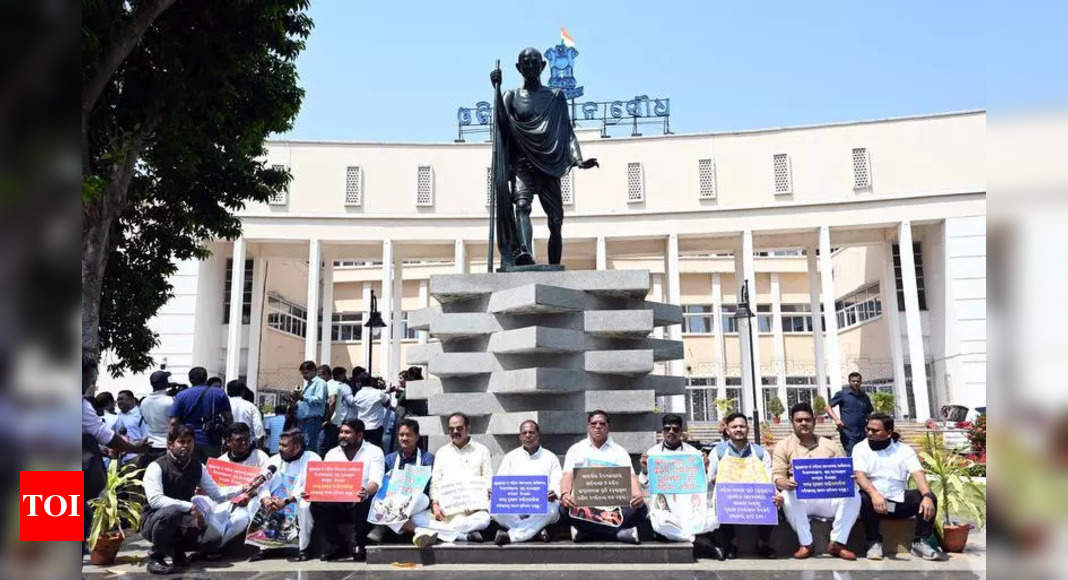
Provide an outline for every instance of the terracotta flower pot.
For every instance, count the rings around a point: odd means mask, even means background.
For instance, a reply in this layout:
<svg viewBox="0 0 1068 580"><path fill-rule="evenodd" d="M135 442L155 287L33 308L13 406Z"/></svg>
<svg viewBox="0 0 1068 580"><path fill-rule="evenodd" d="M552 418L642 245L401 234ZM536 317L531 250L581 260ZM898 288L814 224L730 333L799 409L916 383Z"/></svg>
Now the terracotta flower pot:
<svg viewBox="0 0 1068 580"><path fill-rule="evenodd" d="M90 560L93 565L109 565L113 564L125 538L118 532L112 532L110 533L102 533L98 538L94 548L90 554Z"/></svg>
<svg viewBox="0 0 1068 580"><path fill-rule="evenodd" d="M945 551L950 552L961 553L965 548L970 530L973 527L969 524L955 525L945 524L943 528L942 544Z"/></svg>
<svg viewBox="0 0 1068 580"><path fill-rule="evenodd" d="M776 416L774 418L773 416L773 421L776 425L777 424L781 423L781 417Z"/></svg>
<svg viewBox="0 0 1068 580"><path fill-rule="evenodd" d="M825 423L825 417L823 416L819 416L817 419L817 423L821 424Z"/></svg>

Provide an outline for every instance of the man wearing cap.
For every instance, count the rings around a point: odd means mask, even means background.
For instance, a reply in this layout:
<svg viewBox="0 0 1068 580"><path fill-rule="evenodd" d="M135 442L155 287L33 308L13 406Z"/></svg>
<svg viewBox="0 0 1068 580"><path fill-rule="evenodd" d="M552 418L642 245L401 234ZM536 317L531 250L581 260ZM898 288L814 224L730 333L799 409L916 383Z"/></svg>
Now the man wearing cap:
<svg viewBox="0 0 1068 580"><path fill-rule="evenodd" d="M170 372L163 370L158 370L151 374L150 381L153 391L142 400L140 410L150 447L149 451L142 456L139 465L144 468L166 452L167 444L167 435L169 431L169 417L173 402L173 398L167 392L169 385Z"/></svg>

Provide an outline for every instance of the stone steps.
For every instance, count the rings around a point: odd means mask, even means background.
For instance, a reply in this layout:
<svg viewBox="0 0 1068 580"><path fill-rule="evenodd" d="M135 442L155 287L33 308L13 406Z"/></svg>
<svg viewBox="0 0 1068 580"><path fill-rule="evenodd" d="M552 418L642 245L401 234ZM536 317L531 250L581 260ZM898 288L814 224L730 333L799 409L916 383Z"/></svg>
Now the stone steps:
<svg viewBox="0 0 1068 580"><path fill-rule="evenodd" d="M403 562L423 564L488 564L497 565L537 563L542 564L674 564L694 562L691 543L644 543L640 545L630 545L619 543L583 543L561 542L545 543L529 542L498 547L487 541L483 544L465 544L439 545L427 550L421 550L411 545L386 545L368 546L367 564L389 564L395 562Z"/></svg>

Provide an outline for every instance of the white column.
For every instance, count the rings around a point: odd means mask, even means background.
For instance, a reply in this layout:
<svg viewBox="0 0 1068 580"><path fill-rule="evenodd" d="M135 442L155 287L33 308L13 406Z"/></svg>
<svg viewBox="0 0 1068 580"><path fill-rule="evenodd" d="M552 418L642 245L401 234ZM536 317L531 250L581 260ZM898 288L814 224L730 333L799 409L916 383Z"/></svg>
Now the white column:
<svg viewBox="0 0 1068 580"><path fill-rule="evenodd" d="M819 233L819 263L821 279L822 300L825 313L825 356L828 376L830 381L830 392L835 392L841 388L843 384L841 360L838 344L838 331L835 304L835 296L829 227L821 225Z"/></svg>
<svg viewBox="0 0 1068 580"><path fill-rule="evenodd" d="M892 258L892 245L889 241L882 245L884 262L884 267L881 283L883 298L883 315L886 319L891 353L895 403L898 416L909 414L904 366L904 354L902 346L899 307L897 299L895 276Z"/></svg>
<svg viewBox="0 0 1068 580"><path fill-rule="evenodd" d="M714 361L716 365L716 374L717 398L726 398L726 365L725 342L723 332L722 296L721 275L717 273L712 273L712 294L714 334Z"/></svg>
<svg viewBox="0 0 1068 580"><path fill-rule="evenodd" d="M665 260L666 272L665 283L668 303L677 305L681 304L681 278L679 264L679 257L678 238L677 234L668 234ZM672 360L667 363L668 375L673 376L682 376L683 360ZM668 337L672 340L682 341L682 329L680 324L668 326Z"/></svg>
<svg viewBox="0 0 1068 580"><path fill-rule="evenodd" d="M604 236L597 236L596 241L596 270L607 270L607 261L606 240Z"/></svg>
<svg viewBox="0 0 1068 580"><path fill-rule="evenodd" d="M904 221L899 224L898 233L899 252L905 302L906 324L914 401L916 407L914 420L923 421L931 416L927 386L927 380L923 342L913 250L911 222Z"/></svg>
<svg viewBox="0 0 1068 580"><path fill-rule="evenodd" d="M371 342L373 339L373 329L362 326L368 322L370 318L370 312L372 284L364 281L362 289L362 306L361 329L361 356L359 361L353 366L360 366L366 369L369 361L368 359L371 352Z"/></svg>
<svg viewBox="0 0 1068 580"><path fill-rule="evenodd" d="M820 285L816 251L816 246L808 246L806 250L807 263L809 282L811 321L814 350L815 372L817 383L817 393L825 397L828 403L831 395L828 391L827 383L826 364L824 353L824 335L822 328L820 304Z"/></svg>
<svg viewBox="0 0 1068 580"><path fill-rule="evenodd" d="M233 241L230 295L230 305L227 343L225 381L237 379L239 375L241 350L243 295L244 281L244 268L246 248L246 242L242 236Z"/></svg>
<svg viewBox="0 0 1068 580"><path fill-rule="evenodd" d="M419 293L419 303L422 308L428 308L430 305L430 299L428 290L429 282L427 279L420 279L418 291ZM424 330L417 331L419 344L426 344L428 340L428 331Z"/></svg>
<svg viewBox="0 0 1068 580"><path fill-rule="evenodd" d="M391 361L390 340L394 323L392 318L394 295L393 285L394 279L394 249L392 240L387 239L383 241L382 260L382 275L381 292L378 298L378 306L387 327L382 330L378 352L379 359L378 363L378 374L388 381L389 377L388 373Z"/></svg>
<svg viewBox="0 0 1068 580"><path fill-rule="evenodd" d="M454 261L456 270L456 273L468 273L468 267L465 244L462 239L456 239L454 247Z"/></svg>
<svg viewBox="0 0 1068 580"><path fill-rule="evenodd" d="M318 338L319 287L321 255L321 247L318 239L311 239L309 243L307 298L307 315L305 345L304 359L316 361Z"/></svg>
<svg viewBox="0 0 1068 580"><path fill-rule="evenodd" d="M393 322L390 333L391 337L389 348L390 358L387 370L389 374L383 375L389 385L395 383L401 367L401 348L403 337L403 265L399 255L395 252L394 256L393 279L393 286L392 317Z"/></svg>
<svg viewBox="0 0 1068 580"><path fill-rule="evenodd" d="M247 359L246 386L256 394L258 387L259 364L266 278L267 260L261 257L255 257L253 268L253 280L248 352Z"/></svg>
<svg viewBox="0 0 1068 580"><path fill-rule="evenodd" d="M333 297L333 281L334 269L332 256L327 255L325 262L325 269L323 274L322 305L322 321L320 355L320 364L324 364L333 366L332 359L332 333Z"/></svg>
<svg viewBox="0 0 1068 580"><path fill-rule="evenodd" d="M787 393L785 363L785 346L781 312L781 294L779 272L771 272L770 277L770 283L772 299L772 324L776 375L778 396L783 404L787 406Z"/></svg>
<svg viewBox="0 0 1068 580"><path fill-rule="evenodd" d="M743 382L743 412L751 415L754 404L763 418L767 416L764 410L760 364L758 327L755 316L751 319L738 319L738 331L741 354L741 362ZM741 251L735 254L736 278L738 285L737 296L740 301L744 281L748 281L750 308L755 313L757 309L757 290L755 280L755 264L753 254L753 239L751 230L745 230L742 235ZM749 324L757 327L752 330L752 348L750 352ZM754 384L756 388L756 401L752 399L754 395Z"/></svg>

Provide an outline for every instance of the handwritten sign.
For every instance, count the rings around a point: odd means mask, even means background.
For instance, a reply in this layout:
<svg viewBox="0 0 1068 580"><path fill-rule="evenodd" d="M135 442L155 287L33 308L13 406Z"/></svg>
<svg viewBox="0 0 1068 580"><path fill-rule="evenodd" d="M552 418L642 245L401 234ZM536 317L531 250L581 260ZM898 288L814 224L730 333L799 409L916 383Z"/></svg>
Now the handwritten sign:
<svg viewBox="0 0 1068 580"><path fill-rule="evenodd" d="M215 458L208 458L206 467L210 476L215 483L220 486L246 486L261 473L261 469L256 466L248 466L240 464L223 461Z"/></svg>
<svg viewBox="0 0 1068 580"><path fill-rule="evenodd" d="M446 516L460 513L489 510L489 500L485 480L477 480L456 480L444 481L438 486L439 493L436 499L440 507Z"/></svg>
<svg viewBox="0 0 1068 580"><path fill-rule="evenodd" d="M855 493L855 483L853 479L853 463L851 458L809 458L792 460L793 478L799 484L795 492L798 499L820 499L853 497Z"/></svg>
<svg viewBox="0 0 1068 580"><path fill-rule="evenodd" d="M523 515L548 513L548 476L494 476L492 482L492 491L490 507L491 514L510 514Z"/></svg>
<svg viewBox="0 0 1068 580"><path fill-rule="evenodd" d="M650 455L648 461L650 494L707 493L707 483L703 457L699 455Z"/></svg>
<svg viewBox="0 0 1068 580"><path fill-rule="evenodd" d="M317 502L359 502L358 493L362 486L363 462L309 462L307 468L307 473L305 490L309 495L308 501Z"/></svg>
<svg viewBox="0 0 1068 580"><path fill-rule="evenodd" d="M717 518L721 524L764 525L776 525L778 521L777 507L775 506L773 498L776 492L774 484L760 483L717 483L715 487L715 498Z"/></svg>
<svg viewBox="0 0 1068 580"><path fill-rule="evenodd" d="M572 491L574 503L580 507L600 507L623 506L629 505L631 492L631 467L575 467L574 472L573 487Z"/></svg>

